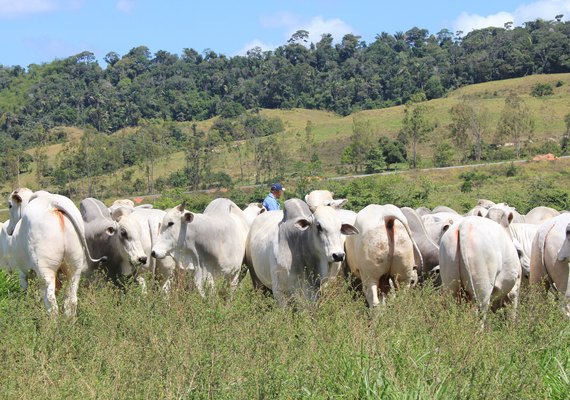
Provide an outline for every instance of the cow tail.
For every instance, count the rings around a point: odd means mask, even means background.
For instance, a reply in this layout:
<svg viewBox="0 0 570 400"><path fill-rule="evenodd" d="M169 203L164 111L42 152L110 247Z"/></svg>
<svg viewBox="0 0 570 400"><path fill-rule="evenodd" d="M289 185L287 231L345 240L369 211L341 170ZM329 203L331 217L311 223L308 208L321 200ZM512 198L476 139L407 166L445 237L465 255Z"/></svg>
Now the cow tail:
<svg viewBox="0 0 570 400"><path fill-rule="evenodd" d="M422 282L425 279L423 258L416 242L414 239L406 217L402 211L398 208L394 207L393 213L389 216L392 218L392 225L395 218L404 226L409 237L412 242L414 253L414 258L418 264L418 275Z"/></svg>
<svg viewBox="0 0 570 400"><path fill-rule="evenodd" d="M85 236L85 231L83 225L77 219L76 215L68 210L65 205L58 202L55 198L52 202L53 207L61 212L66 215L74 227L78 235L86 256L90 261L94 263L103 262L107 261L107 256L103 256L100 258L95 259L91 257L87 244Z"/></svg>
<svg viewBox="0 0 570 400"><path fill-rule="evenodd" d="M473 276L470 268L469 263L464 250L464 246L462 246L462 243L465 243L467 238L465 233L462 236L462 230L458 228L458 243L461 260L466 270L468 279L466 280L470 287L471 291L473 294L473 300L480 310L481 306L479 303L477 294L473 280ZM459 265L459 270L461 273L461 265Z"/></svg>

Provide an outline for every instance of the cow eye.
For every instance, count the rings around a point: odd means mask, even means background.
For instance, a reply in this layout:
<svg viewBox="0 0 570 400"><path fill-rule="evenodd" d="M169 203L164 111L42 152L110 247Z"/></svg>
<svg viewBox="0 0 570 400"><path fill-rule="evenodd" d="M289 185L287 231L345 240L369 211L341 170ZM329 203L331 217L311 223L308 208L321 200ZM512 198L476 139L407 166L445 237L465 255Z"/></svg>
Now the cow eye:
<svg viewBox="0 0 570 400"><path fill-rule="evenodd" d="M122 238L126 239L128 238L128 234L126 230L122 229L120 233Z"/></svg>
<svg viewBox="0 0 570 400"><path fill-rule="evenodd" d="M172 221L168 222L167 226L170 227L171 227L175 224L173 223L175 222Z"/></svg>
<svg viewBox="0 0 570 400"><path fill-rule="evenodd" d="M317 223L316 226L318 232L320 233L324 230L323 229L320 223Z"/></svg>
<svg viewBox="0 0 570 400"><path fill-rule="evenodd" d="M10 209L14 206L10 203L9 206Z"/></svg>

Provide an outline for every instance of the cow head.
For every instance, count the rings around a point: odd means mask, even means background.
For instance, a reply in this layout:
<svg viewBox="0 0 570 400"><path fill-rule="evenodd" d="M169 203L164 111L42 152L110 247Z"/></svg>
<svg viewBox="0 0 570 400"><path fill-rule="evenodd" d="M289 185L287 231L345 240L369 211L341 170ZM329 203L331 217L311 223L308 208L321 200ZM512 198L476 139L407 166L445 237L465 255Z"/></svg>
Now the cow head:
<svg viewBox="0 0 570 400"><path fill-rule="evenodd" d="M188 224L193 222L195 218L195 214L189 211L185 210L185 201L178 206L168 210L164 216L160 227L160 231L156 242L152 249L151 256L158 259L162 259L168 255L172 255L178 261L184 264L189 264L183 261L180 261L180 254L174 255L175 250L183 245L186 236L187 226Z"/></svg>
<svg viewBox="0 0 570 400"><path fill-rule="evenodd" d="M115 235L119 244L119 248L124 252L126 257L131 265L136 268L146 265L147 261L147 256L141 241L142 237L142 230L140 224L133 218L129 215L122 218L116 223L116 227L109 227L106 234Z"/></svg>
<svg viewBox="0 0 570 400"><path fill-rule="evenodd" d="M12 235L17 223L21 218L23 212L34 192L27 188L18 188L11 193L8 199L8 207L10 215L10 221L6 229L7 235Z"/></svg>
<svg viewBox="0 0 570 400"><path fill-rule="evenodd" d="M314 246L322 251L328 263L344 261L345 256L343 242L340 234L349 235L359 234L358 229L352 225L347 223L342 223L336 210L328 206L318 206L315 211L309 219L299 218L294 225L301 230L311 229L310 236L312 242Z"/></svg>
<svg viewBox="0 0 570 400"><path fill-rule="evenodd" d="M318 206L323 205L331 206L331 207L339 209L347 203L347 199L333 199L334 193L327 190L314 190L305 196L305 201L308 205L311 212L315 212Z"/></svg>

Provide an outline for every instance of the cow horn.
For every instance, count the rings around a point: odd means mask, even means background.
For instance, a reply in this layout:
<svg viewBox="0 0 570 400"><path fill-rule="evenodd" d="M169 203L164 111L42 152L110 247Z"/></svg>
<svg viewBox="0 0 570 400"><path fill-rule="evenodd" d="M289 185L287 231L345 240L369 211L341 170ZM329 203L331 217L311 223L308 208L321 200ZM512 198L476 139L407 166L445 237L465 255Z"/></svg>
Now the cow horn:
<svg viewBox="0 0 570 400"><path fill-rule="evenodd" d="M183 212L185 208L186 204L186 200L184 200L178 207L179 211Z"/></svg>

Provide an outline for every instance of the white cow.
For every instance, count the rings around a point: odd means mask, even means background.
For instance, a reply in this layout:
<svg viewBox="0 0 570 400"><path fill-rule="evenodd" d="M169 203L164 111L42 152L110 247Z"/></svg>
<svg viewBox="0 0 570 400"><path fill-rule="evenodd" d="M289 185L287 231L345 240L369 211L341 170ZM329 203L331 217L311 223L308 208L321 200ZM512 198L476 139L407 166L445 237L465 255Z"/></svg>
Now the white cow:
<svg viewBox="0 0 570 400"><path fill-rule="evenodd" d="M202 214L186 211L184 203L167 211L163 219L158 239L152 250L152 256L158 259L171 255L182 267L195 269L194 278L195 284L201 295L205 297L205 285L213 287L217 279L223 277L229 284L232 291L236 288L239 281L239 273L243 263L248 226L242 210L229 199L220 198L212 201Z"/></svg>
<svg viewBox="0 0 570 400"><path fill-rule="evenodd" d="M516 310L521 277L521 264L507 225L512 218L512 214L501 219L501 224L490 219L473 216L466 217L457 224L451 225L440 240L440 272L443 288L457 296L463 291L471 298L483 315L483 322L490 304L494 310L508 302L513 302L513 310Z"/></svg>
<svg viewBox="0 0 570 400"><path fill-rule="evenodd" d="M262 203L256 202L252 203L251 203L246 206L243 211L248 225L249 228L253 222L254 219L260 214L265 212L266 210Z"/></svg>
<svg viewBox="0 0 570 400"><path fill-rule="evenodd" d="M447 212L438 212L422 216L421 218L425 228L428 236L433 242L439 245L441 238L449 226L460 221L463 217L457 213Z"/></svg>
<svg viewBox="0 0 570 400"><path fill-rule="evenodd" d="M145 253L148 258L148 263L137 271L136 278L143 289L146 288L146 282L143 275L148 274L158 278L161 282L162 290L166 293L170 292L177 266L181 269L186 269L177 264L173 257L168 255L161 259L157 259L151 256L153 246L156 244L163 218L166 214L166 211L149 207L142 207L116 206L113 212L113 218L119 222L126 220L131 220L140 227L140 240Z"/></svg>
<svg viewBox="0 0 570 400"><path fill-rule="evenodd" d="M530 210L527 214L523 216L524 218L524 222L526 223L539 225L561 214L560 212L550 207L539 206Z"/></svg>
<svg viewBox="0 0 570 400"><path fill-rule="evenodd" d="M299 199L289 199L284 204L284 210L265 213L256 218L250 230L247 240L246 260L255 287L269 289L281 305L285 305L294 295L302 295L309 300L315 300L320 286L328 279L337 275L339 263L344 260L345 255L340 234L353 235L358 233L354 226L342 223L336 211L330 206L318 206L312 215L307 204Z"/></svg>
<svg viewBox="0 0 570 400"><path fill-rule="evenodd" d="M20 187L22 188L15 189L10 195L8 199L8 204L10 216L9 220L5 222L6 226L6 231L8 235L12 234L16 225L21 218L21 216L29 202L38 197L46 194L49 195L49 192L41 190L35 192L25 187ZM20 285L21 289L27 289L28 285L28 273L21 270L19 275Z"/></svg>
<svg viewBox="0 0 570 400"><path fill-rule="evenodd" d="M561 294L564 294L564 300L562 306L564 312L570 317L570 286L569 282L570 276L570 213L563 213L539 226L538 232L535 237L532 246L530 269L530 280L531 284L535 284L544 283L547 289L552 289Z"/></svg>
<svg viewBox="0 0 570 400"><path fill-rule="evenodd" d="M8 205L10 216L9 222L7 226L7 232L10 236L12 234L17 223L20 219L22 214L24 211L26 206L31 199L34 194L33 190L23 187L18 188L11 192L8 199ZM47 192L41 191L38 193L49 193Z"/></svg>
<svg viewBox="0 0 570 400"><path fill-rule="evenodd" d="M324 205L331 206L335 208L339 209L347 203L347 199L333 199L334 194L327 190L314 190L305 196L305 201L308 205L311 212L314 212L319 205Z"/></svg>
<svg viewBox="0 0 570 400"><path fill-rule="evenodd" d="M516 246L521 253L519 256L521 262L522 274L522 282L525 286L529 283L530 271L530 264L532 249L532 244L539 228L539 225L528 223L516 223L514 222L509 225L509 229Z"/></svg>
<svg viewBox="0 0 570 400"><path fill-rule="evenodd" d="M69 316L75 315L77 303L77 292L81 274L87 267L87 260L91 259L85 238L84 226L79 211L72 201L66 197L54 194L48 194L37 198L27 204L11 236L5 229L1 236L2 241L6 241L7 254L4 255L10 262L12 267L16 267L23 271L33 270L40 279L45 304L49 313L57 313L58 308L56 298L56 281L57 275L60 270L65 273L70 281L64 307L65 314ZM104 259L92 260L96 262Z"/></svg>
<svg viewBox="0 0 570 400"><path fill-rule="evenodd" d="M349 237L346 241L347 263L353 275L361 280L366 299L370 307L375 307L379 305L378 289L380 288L383 303L386 295L390 288L390 279L396 287L414 285L418 280L418 271L423 274L423 262L420 250L414 240L406 218L399 208L391 204L383 205L371 204L362 209L357 215L355 226L361 234Z"/></svg>

